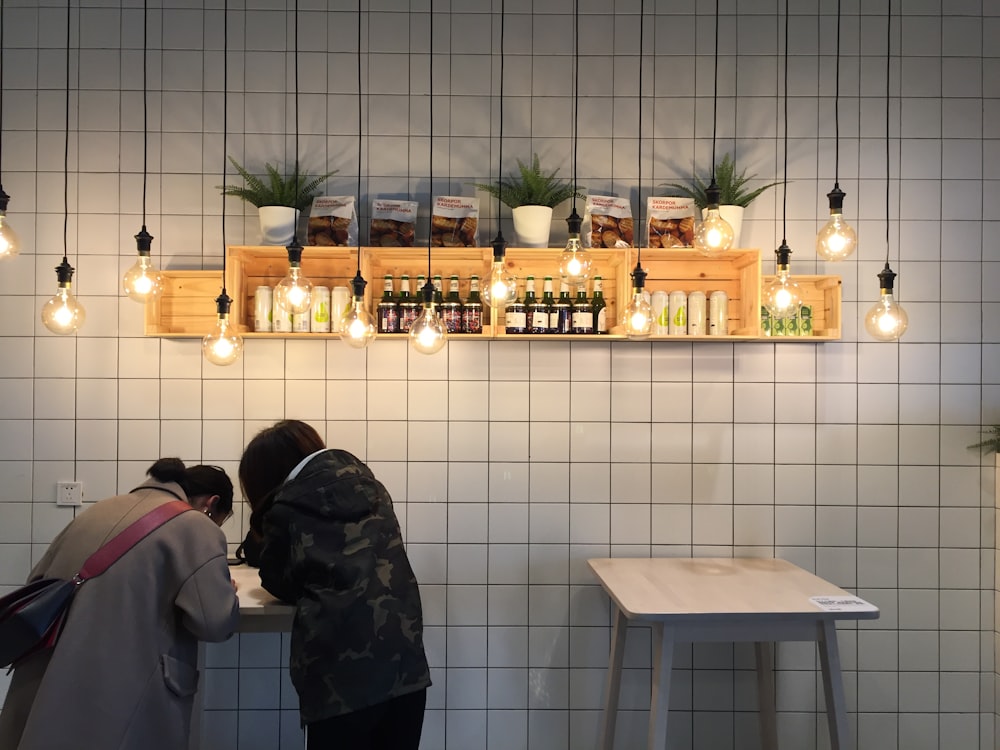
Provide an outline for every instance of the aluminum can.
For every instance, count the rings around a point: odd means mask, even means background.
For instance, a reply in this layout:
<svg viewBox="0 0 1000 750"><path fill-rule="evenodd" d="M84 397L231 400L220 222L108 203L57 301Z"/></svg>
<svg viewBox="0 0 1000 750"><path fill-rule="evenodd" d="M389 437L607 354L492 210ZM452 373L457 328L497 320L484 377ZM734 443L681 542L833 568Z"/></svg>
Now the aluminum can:
<svg viewBox="0 0 1000 750"><path fill-rule="evenodd" d="M310 313L310 330L315 333L327 333L331 331L331 298L330 289L325 286L314 286L312 294L312 299Z"/></svg>
<svg viewBox="0 0 1000 750"><path fill-rule="evenodd" d="M697 336L707 335L708 331L707 318L707 302L705 293L700 291L693 291L688 295L687 304L687 329L688 335Z"/></svg>
<svg viewBox="0 0 1000 750"><path fill-rule="evenodd" d="M275 303L272 309L272 331L276 333L288 333L292 332L292 316L285 308L280 305Z"/></svg>
<svg viewBox="0 0 1000 750"><path fill-rule="evenodd" d="M333 332L341 332L342 323L342 319L350 303L351 296L349 289L344 286L337 286L333 288L331 295L331 327Z"/></svg>
<svg viewBox="0 0 1000 750"><path fill-rule="evenodd" d="M726 292L719 290L712 292L709 298L709 335L718 336L723 336L728 335L728 298Z"/></svg>
<svg viewBox="0 0 1000 750"><path fill-rule="evenodd" d="M310 322L311 314L308 312L291 314L291 329L293 333L306 333L310 332Z"/></svg>
<svg viewBox="0 0 1000 750"><path fill-rule="evenodd" d="M668 333L669 320L668 295L665 291L658 290L653 292L650 299L651 304L653 323L651 332L655 335L664 335Z"/></svg>
<svg viewBox="0 0 1000 750"><path fill-rule="evenodd" d="M668 298L669 324L668 334L672 335L687 335L687 294L682 291L671 291Z"/></svg>
<svg viewBox="0 0 1000 750"><path fill-rule="evenodd" d="M256 288L254 296L254 330L257 332L272 332L272 315L273 291L271 287L262 285Z"/></svg>

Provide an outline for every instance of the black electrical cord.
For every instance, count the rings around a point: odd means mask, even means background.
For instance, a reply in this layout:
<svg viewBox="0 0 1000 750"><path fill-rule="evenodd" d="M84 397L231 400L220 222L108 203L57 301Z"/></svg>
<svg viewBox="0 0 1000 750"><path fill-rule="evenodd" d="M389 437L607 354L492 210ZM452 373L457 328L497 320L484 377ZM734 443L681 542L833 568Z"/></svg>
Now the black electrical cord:
<svg viewBox="0 0 1000 750"><path fill-rule="evenodd" d="M835 180L834 190L839 190L839 104L840 82L841 35L841 0L838 0L837 7L836 59L835 83Z"/></svg>
<svg viewBox="0 0 1000 750"><path fill-rule="evenodd" d="M501 0L500 21L500 71L499 94L499 134L498 157L498 177L497 210L498 239L502 238L501 224L502 188L502 157L503 135L504 93L504 38L505 0Z"/></svg>
<svg viewBox="0 0 1000 750"><path fill-rule="evenodd" d="M359 157L357 184L357 208L360 209L361 193L362 135L362 62L361 58L362 28L361 21L362 5L361 0L358 0L357 58L358 102L358 159ZM360 229L357 234L358 247L357 258L357 272L360 277L361 265L361 234Z"/></svg>
<svg viewBox="0 0 1000 750"><path fill-rule="evenodd" d="M890 86L892 37L891 32L892 0L888 0L887 19L886 83L886 200L885 204L886 208L886 268L889 268L890 234L890 126L890 108L891 90Z"/></svg>
<svg viewBox="0 0 1000 750"><path fill-rule="evenodd" d="M715 17L714 81L713 94L713 124L712 147L711 170L711 184L715 186L716 180L716 156L717 122L718 82L719 40L719 9L720 5L719 0L716 0Z"/></svg>
<svg viewBox="0 0 1000 750"><path fill-rule="evenodd" d="M294 87L294 118L295 122L294 145L294 172L293 176L296 202L302 181L299 162L299 7L298 0L295 0L294 7L293 55ZM298 246L298 220L293 223L293 231L292 246ZM360 12L359 14L359 27L360 25Z"/></svg>
<svg viewBox="0 0 1000 750"><path fill-rule="evenodd" d="M147 186L148 164L148 94L147 90L148 52L148 1L144 0L143 5L143 177L142 200L142 231L146 232Z"/></svg>
<svg viewBox="0 0 1000 750"><path fill-rule="evenodd" d="M783 65L783 105L784 117L783 140L783 186L782 209L782 246L787 246L787 194L788 150L787 146L788 140L788 72L789 14L789 0L785 0L785 9Z"/></svg>
<svg viewBox="0 0 1000 750"><path fill-rule="evenodd" d="M642 135L643 113L643 63L645 16L645 0L641 0L639 23L639 55L638 78L638 172L637 184L638 212L639 226L642 227L642 211L643 207L642 194ZM641 250L645 233L640 230L637 245L637 262L641 262Z"/></svg>
<svg viewBox="0 0 1000 750"><path fill-rule="evenodd" d="M223 130L222 138L223 142L223 176L227 168L228 103L228 0L224 0L223 7ZM229 301L226 290L226 264L227 260L226 235L226 206L225 193L223 190L221 223L222 233L222 291L217 303L221 306L225 304L227 313Z"/></svg>
<svg viewBox="0 0 1000 750"><path fill-rule="evenodd" d="M574 106L572 126L572 139L573 145L572 168L573 190L573 206L572 215L576 216L577 212L578 175L577 170L578 140L579 100L579 0L574 0L574 11L573 57L574 77L572 94L574 101Z"/></svg>
<svg viewBox="0 0 1000 750"><path fill-rule="evenodd" d="M70 113L70 48L71 38L70 33L72 0L67 0L66 29L66 79L65 102L65 128L64 151L64 209L63 242L64 248L63 265L68 267L68 218L69 206L68 202L69 143Z"/></svg>

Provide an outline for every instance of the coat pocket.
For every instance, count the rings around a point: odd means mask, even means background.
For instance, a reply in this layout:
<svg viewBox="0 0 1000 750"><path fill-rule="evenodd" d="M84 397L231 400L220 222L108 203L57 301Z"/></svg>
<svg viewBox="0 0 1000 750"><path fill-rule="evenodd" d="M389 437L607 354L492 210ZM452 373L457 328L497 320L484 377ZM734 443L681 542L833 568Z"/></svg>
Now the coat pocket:
<svg viewBox="0 0 1000 750"><path fill-rule="evenodd" d="M182 698L193 696L197 692L199 675L198 670L193 666L168 655L164 654L161 658L164 682L171 692Z"/></svg>

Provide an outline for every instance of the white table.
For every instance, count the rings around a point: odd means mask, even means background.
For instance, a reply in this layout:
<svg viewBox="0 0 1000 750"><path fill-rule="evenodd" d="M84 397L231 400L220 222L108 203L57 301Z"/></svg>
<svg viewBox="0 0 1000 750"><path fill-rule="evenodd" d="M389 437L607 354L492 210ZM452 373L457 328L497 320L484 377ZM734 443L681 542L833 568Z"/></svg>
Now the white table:
<svg viewBox="0 0 1000 750"><path fill-rule="evenodd" d="M653 668L648 740L648 750L665 749L674 643L717 642L754 642L758 680L761 746L765 750L777 750L772 654L774 641L816 641L819 647L832 750L847 750L850 743L836 632L836 620L878 619L879 609L787 561L765 558L600 558L587 561L613 602L613 627L600 748L611 750L613 745L626 634L629 621L652 624L653 636ZM818 603L811 600L811 596L824 598Z"/></svg>

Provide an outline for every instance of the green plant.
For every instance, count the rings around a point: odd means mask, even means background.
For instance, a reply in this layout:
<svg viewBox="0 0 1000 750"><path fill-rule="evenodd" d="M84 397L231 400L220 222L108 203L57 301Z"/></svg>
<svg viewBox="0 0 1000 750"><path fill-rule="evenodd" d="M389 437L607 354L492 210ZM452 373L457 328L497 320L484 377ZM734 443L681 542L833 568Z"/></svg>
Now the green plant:
<svg viewBox="0 0 1000 750"><path fill-rule="evenodd" d="M536 205L553 207L574 196L584 198L581 194L575 192L573 187L564 180L556 177L558 169L548 173L542 172L538 155L534 153L530 166L518 159L519 175L511 173L509 179L501 179L499 183L484 184L480 183L471 183L477 188L485 191L509 207L514 208L526 205Z"/></svg>
<svg viewBox="0 0 1000 750"><path fill-rule="evenodd" d="M766 190L782 183L774 182L752 190L746 188L747 183L756 178L757 174L747 175L745 169L737 174L734 162L727 153L716 167L716 182L720 190L720 204L746 207ZM685 197L692 198L698 208L703 209L708 206L707 191L711 177L706 181L695 175L689 184L671 183L658 186L673 189Z"/></svg>
<svg viewBox="0 0 1000 750"><path fill-rule="evenodd" d="M250 173L231 156L228 158L245 182L244 186L227 185L217 186L225 195L239 197L256 207L269 206L284 206L303 210L307 208L317 193L317 188L329 177L337 172L337 169L317 177L301 172L297 160L291 176L287 180L275 166L265 162L266 176L258 176Z"/></svg>
<svg viewBox="0 0 1000 750"><path fill-rule="evenodd" d="M992 425L982 431L982 434L989 436L984 440L966 447L971 448L982 448L984 453L994 452L995 453L1000 453L1000 425Z"/></svg>

